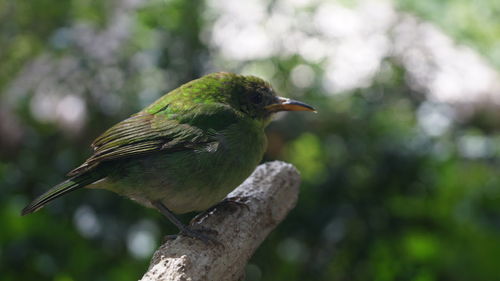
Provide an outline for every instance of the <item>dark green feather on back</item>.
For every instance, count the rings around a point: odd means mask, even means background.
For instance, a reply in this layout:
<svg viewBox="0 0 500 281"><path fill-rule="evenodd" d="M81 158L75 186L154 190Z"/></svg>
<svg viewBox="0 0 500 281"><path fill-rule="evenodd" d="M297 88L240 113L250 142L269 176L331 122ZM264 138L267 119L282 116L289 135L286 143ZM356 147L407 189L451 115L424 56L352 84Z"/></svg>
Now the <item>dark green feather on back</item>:
<svg viewBox="0 0 500 281"><path fill-rule="evenodd" d="M75 176L88 172L102 162L139 156L160 151L173 152L189 149L198 149L217 141L214 131L226 127L238 120L237 114L229 107L220 108L220 105L215 112L201 112L194 109L187 113L180 115L169 115L167 110L153 114L141 112L113 126L99 137L92 144L95 153L81 165L70 172L67 176Z"/></svg>

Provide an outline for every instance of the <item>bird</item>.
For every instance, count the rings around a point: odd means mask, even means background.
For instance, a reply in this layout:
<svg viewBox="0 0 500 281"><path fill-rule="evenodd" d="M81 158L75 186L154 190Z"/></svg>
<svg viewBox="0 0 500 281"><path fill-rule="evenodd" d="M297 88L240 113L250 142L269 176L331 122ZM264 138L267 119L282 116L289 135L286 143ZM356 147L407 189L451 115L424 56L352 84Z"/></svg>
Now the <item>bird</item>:
<svg viewBox="0 0 500 281"><path fill-rule="evenodd" d="M207 235L181 222L175 215L191 212L202 212L222 201L227 194L244 181L262 160L267 144L267 140L264 129L271 121L274 113L282 111L316 111L312 106L295 100L278 96L269 82L255 76L248 76L225 72L215 72L191 81L169 92L139 112L113 126L95 139L91 145L93 153L84 163L69 172L66 180L56 185L35 199L22 210L21 214L26 215L35 212L56 198L81 188L95 188L108 190L129 198L146 207L156 209L179 229L179 234L204 241L212 240Z"/></svg>

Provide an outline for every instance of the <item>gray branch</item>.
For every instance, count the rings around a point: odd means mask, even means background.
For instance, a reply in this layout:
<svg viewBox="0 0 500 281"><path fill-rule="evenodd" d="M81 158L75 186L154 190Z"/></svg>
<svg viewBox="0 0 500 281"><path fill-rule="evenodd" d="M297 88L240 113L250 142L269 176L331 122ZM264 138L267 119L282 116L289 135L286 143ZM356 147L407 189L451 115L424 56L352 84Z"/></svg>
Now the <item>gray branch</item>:
<svg viewBox="0 0 500 281"><path fill-rule="evenodd" d="M140 281L209 280L228 281L242 280L245 266L254 252L267 236L285 217L296 204L299 191L300 177L296 169L292 165L282 162L276 161L260 165L248 179L227 196L230 197L240 197L249 208L230 206L218 208L203 218L193 220L192 225L196 227L206 227L218 232L214 237L224 245L207 245L200 241L185 237L178 237L174 240L168 240L155 252L148 270Z"/></svg>

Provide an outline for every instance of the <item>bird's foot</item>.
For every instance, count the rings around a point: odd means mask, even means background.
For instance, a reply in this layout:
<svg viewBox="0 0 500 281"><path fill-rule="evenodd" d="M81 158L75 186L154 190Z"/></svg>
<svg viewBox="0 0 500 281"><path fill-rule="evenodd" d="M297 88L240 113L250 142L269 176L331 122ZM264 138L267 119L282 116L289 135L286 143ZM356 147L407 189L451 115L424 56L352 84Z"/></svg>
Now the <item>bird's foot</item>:
<svg viewBox="0 0 500 281"><path fill-rule="evenodd" d="M247 211L250 211L250 208L246 202L249 200L249 197L241 196L237 196L233 197L230 197L226 198L219 203L215 206L213 207L222 206L227 207L227 206L239 208L243 208L243 207L247 209Z"/></svg>
<svg viewBox="0 0 500 281"><path fill-rule="evenodd" d="M180 221L162 202L158 201L151 201L152 205L156 207L166 218L176 226L177 226L180 231L179 235L168 235L164 237L164 241L174 239L180 235L189 237L194 238L200 240L206 244L211 243L217 245L223 245L214 238L211 237L202 233L203 232L211 233L217 235L218 233L217 231L204 227L199 226L195 228L191 226L187 226Z"/></svg>
<svg viewBox="0 0 500 281"><path fill-rule="evenodd" d="M173 235L168 235L164 236L164 241L176 239L179 235L189 237L194 239L198 239L206 244L211 244L219 246L223 246L223 244L216 239L211 236L212 235L217 235L218 233L217 231L209 228L204 227L200 227L192 228L194 227L185 226L181 231L179 234Z"/></svg>
<svg viewBox="0 0 500 281"><path fill-rule="evenodd" d="M245 208L249 211L250 210L249 206L244 202L248 202L248 197L238 196L234 196L236 197L228 197L224 199L220 202L214 205L208 209L199 214L195 217L192 219L191 224L196 223L200 223L204 220L212 213L217 209L228 208L236 209L237 210L244 207Z"/></svg>

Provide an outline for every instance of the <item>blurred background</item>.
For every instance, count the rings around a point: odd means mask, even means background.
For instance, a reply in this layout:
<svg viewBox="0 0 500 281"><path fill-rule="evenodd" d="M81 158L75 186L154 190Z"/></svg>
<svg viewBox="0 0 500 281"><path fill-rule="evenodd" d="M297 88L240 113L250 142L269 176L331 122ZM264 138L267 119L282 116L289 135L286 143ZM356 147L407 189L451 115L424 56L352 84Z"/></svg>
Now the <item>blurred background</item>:
<svg viewBox="0 0 500 281"><path fill-rule="evenodd" d="M64 175L91 154L89 143L108 127L135 112L181 84L216 70L256 75L269 80L281 94L316 106L318 114L283 114L268 128L269 146L264 161L279 159L293 163L301 172L303 181L298 205L261 246L247 266L246 280L402 280L423 281L446 280L499 280L500 276L500 75L500 2L496 0L377 0L251 0L245 1L223 0L189 1L175 0L59 0L0 0L0 280L133 280L140 279L163 235L177 232L161 215L109 192L97 190L78 191L55 201L36 214L20 217L20 210L32 199L63 179Z"/></svg>

